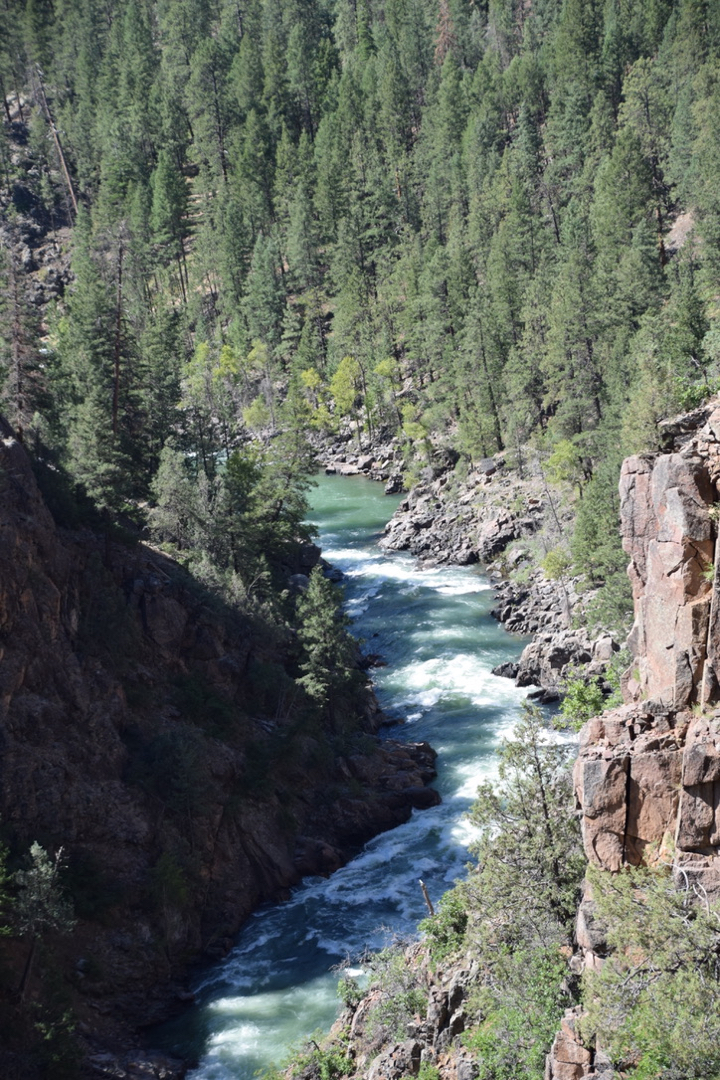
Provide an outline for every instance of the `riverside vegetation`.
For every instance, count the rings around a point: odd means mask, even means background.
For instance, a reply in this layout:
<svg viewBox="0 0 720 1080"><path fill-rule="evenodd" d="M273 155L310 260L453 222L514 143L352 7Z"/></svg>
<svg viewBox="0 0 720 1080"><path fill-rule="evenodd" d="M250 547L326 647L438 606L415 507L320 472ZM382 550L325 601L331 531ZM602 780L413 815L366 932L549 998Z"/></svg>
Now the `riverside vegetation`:
<svg viewBox="0 0 720 1080"><path fill-rule="evenodd" d="M316 573L302 602L287 585L303 535L304 493L314 463L305 435L352 437L360 446L395 437L410 484L442 449L460 476L469 465L498 452L522 471L531 452L569 494L575 531L544 556L548 567L604 589L607 617L619 621L630 609L617 530L617 476L622 455L660 446L662 416L699 403L718 388L720 353L717 313L720 18L709 0L533 0L255 0L79 0L5 0L0 28L2 258L0 288L3 410L33 457L39 481L58 521L128 545L146 529L186 568L199 590L292 646L287 671L315 725L334 727L341 684L353 702L358 678L334 600ZM687 904L680 909L656 876L609 887L608 922L642 909L655 938L638 944L638 973L610 965L587 993L602 1004L588 1014L601 1031L625 987L614 1050L635 1076L715 1076L719 1068L709 1049L716 1009L683 1058L675 1024L653 1025L685 982L693 1002L715 987L713 916ZM474 875L427 929L431 938L491 934L499 962L478 991L483 1028L468 1038L487 1076L510 1076L518 1061L533 1076L565 988L557 965L575 848L569 835L556 869L564 884L512 942L502 918L476 919L468 899ZM85 592L102 585L103 607L85 610L83 655L98 660L97 629L106 625L116 652L131 665L135 634L97 545ZM226 723L225 699L192 679L178 688L180 714ZM158 905L171 922L184 890L174 867L156 851ZM495 987L520 1002L521 959L538 970L538 1008L499 1007ZM169 798L170 818L199 812L187 786ZM133 781L157 797L157 775L145 762ZM531 860L529 880L555 881L556 867ZM183 776L205 733L182 743ZM257 694L270 702L269 677L254 666ZM480 815L510 813L484 793ZM668 921L678 935L675 955L659 930ZM657 972L639 962L646 951L659 957ZM520 869L507 864L510 895ZM277 697L270 711L288 717ZM529 850L550 855L538 839Z"/></svg>

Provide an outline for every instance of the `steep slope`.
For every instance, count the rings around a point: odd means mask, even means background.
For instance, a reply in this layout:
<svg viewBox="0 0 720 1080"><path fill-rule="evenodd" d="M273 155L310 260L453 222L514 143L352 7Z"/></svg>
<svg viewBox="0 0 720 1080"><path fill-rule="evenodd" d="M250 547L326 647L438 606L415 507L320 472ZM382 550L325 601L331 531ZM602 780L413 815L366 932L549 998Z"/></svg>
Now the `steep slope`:
<svg viewBox="0 0 720 1080"><path fill-rule="evenodd" d="M71 532L57 527L42 497L25 450L3 420L0 447L0 621L2 657L0 668L0 815L13 866L21 866L31 843L38 840L51 854L63 847L64 883L74 902L78 925L69 936L50 935L28 991L28 1000L41 1003L51 972L60 981L90 1046L126 1036L133 1025L162 1016L180 987L172 982L192 957L222 955L242 921L262 900L277 899L303 874L332 872L365 839L408 818L412 807L432 804L438 795L424 786L434 774L434 754L426 745L379 744L374 735L379 719L371 694L366 689L355 710L329 729L295 683L297 648L290 631L257 614L239 614L201 591L176 563L144 544L127 545L87 530ZM3 1024L8 1048L22 1048L22 1010L12 1005L29 942L7 942ZM306 544L297 554L308 566L320 553Z"/></svg>
<svg viewBox="0 0 720 1080"><path fill-rule="evenodd" d="M587 722L583 731L574 775L586 855L592 867L615 873L629 866L669 866L676 885L706 907L720 898L720 826L718 788L720 777L720 689L718 673L717 487L720 470L720 404L716 398L696 411L663 425L667 449L662 453L629 458L624 462L620 481L623 545L631 560L628 572L633 586L635 621L629 641L634 661L624 680L624 705ZM583 1045L577 1031L578 1009L567 1014L546 1066L549 1080L576 1080L611 1072L611 1063L601 1044ZM607 927L598 924L594 892L588 885L578 914L575 971L600 972L607 956ZM684 978L681 965L676 978Z"/></svg>

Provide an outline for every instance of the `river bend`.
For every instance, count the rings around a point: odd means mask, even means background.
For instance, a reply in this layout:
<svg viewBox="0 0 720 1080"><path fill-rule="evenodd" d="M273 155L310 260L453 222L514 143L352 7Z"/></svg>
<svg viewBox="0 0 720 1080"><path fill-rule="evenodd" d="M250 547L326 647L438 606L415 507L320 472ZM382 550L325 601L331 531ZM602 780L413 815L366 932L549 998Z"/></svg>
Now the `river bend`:
<svg viewBox="0 0 720 1080"><path fill-rule="evenodd" d="M198 981L198 1006L165 1031L167 1048L200 1056L191 1080L250 1080L258 1070L281 1060L290 1046L318 1029L328 1030L338 1012L336 964L381 946L394 936L410 936L426 913L417 878L422 877L434 901L464 872L470 835L464 816L481 781L494 773L497 741L512 728L525 692L490 672L494 665L517 656L522 642L507 635L489 615L494 597L486 578L474 568L445 568L421 572L406 555L382 552L375 542L399 500L384 495L381 486L365 478L321 477L311 496L311 518L317 526L324 556L343 571L347 605L355 634L364 640L366 651L381 654L388 666L375 669L377 695L385 712L405 723L391 729L392 737L429 741L439 753L437 786L443 796L442 806L414 813L409 822L370 841L358 856L328 879L312 878L298 886L287 903L261 908L246 924L229 956Z"/></svg>

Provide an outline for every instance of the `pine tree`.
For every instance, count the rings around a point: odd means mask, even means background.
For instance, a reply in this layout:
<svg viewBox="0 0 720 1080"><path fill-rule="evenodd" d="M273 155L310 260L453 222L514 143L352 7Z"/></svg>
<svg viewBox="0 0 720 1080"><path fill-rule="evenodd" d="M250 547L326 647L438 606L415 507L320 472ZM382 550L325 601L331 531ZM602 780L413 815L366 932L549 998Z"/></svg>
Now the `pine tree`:
<svg viewBox="0 0 720 1080"><path fill-rule="evenodd" d="M37 318L26 299L24 278L17 256L17 247L13 245L0 255L0 337L0 360L3 378L1 396L3 412L20 431L31 425L37 412L47 405L46 392L46 380L43 373L39 345L40 330Z"/></svg>
<svg viewBox="0 0 720 1080"><path fill-rule="evenodd" d="M152 203L150 222L155 242L165 254L166 261L174 260L177 265L183 297L186 299L189 284L187 266L185 260L184 245L185 219L188 204L187 185L177 164L166 151L160 151L156 168L151 177Z"/></svg>
<svg viewBox="0 0 720 1080"><path fill-rule="evenodd" d="M30 977L37 944L48 933L69 933L74 925L72 905L65 894L60 879L62 864L63 848L59 849L53 859L36 841L30 847L30 865L28 869L17 871L14 876L18 890L14 906L14 918L19 933L29 938L30 946L18 992L20 1000L23 1000Z"/></svg>
<svg viewBox="0 0 720 1080"><path fill-rule="evenodd" d="M304 673L298 681L312 699L325 708L331 723L336 722L342 696L358 679L356 644L348 633L349 620L340 607L341 596L338 589L324 575L319 565L311 573L307 590L297 602L298 636L304 656L300 666Z"/></svg>

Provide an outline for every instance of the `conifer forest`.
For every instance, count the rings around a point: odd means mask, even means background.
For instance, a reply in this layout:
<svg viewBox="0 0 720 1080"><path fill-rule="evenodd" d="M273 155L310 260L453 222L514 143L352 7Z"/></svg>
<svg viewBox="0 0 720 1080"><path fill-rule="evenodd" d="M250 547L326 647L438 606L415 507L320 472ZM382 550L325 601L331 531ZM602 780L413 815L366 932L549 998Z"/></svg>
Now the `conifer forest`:
<svg viewBox="0 0 720 1080"><path fill-rule="evenodd" d="M41 458L53 461L99 510L112 516L154 504L181 545L191 518L202 534L194 539L223 568L239 563L210 525L241 504L255 483L302 486L307 432L331 432L349 415L367 443L378 433L400 435L415 461L439 442L468 462L503 450L518 457L533 439L582 493L572 552L578 570L603 583L625 569L614 538L617 474L622 454L654 448L657 419L700 402L718 383L717 271L720 230L717 60L720 12L702 0L536 0L531 4L505 0L156 0L4 1L0 62L4 115L2 161L7 240L13 240L13 215L27 210L72 233L72 283L62 300L39 313L24 294L21 257L10 241L2 262L3 407ZM218 464L234 454L237 476L220 476ZM10 144L19 124L27 136L21 155ZM33 166L18 177L23 155Z"/></svg>

